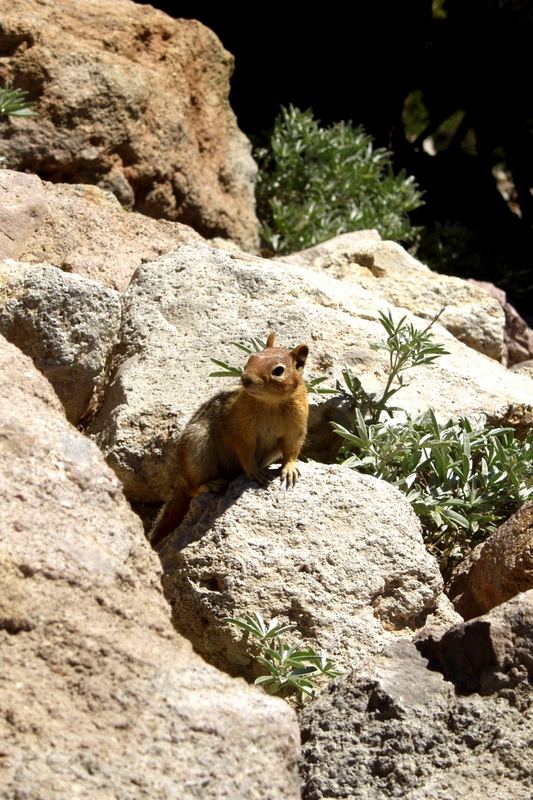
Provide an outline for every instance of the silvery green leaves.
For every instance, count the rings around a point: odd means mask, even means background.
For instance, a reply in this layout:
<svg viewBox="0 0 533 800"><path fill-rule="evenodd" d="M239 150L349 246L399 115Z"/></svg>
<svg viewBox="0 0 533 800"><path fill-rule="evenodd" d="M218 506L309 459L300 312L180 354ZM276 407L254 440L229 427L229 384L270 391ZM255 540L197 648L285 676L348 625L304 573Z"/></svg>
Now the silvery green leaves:
<svg viewBox="0 0 533 800"><path fill-rule="evenodd" d="M0 89L0 116L32 117L37 115L33 109L33 103L27 101L28 92L20 89L14 89L10 84L6 84L6 86Z"/></svg>
<svg viewBox="0 0 533 800"><path fill-rule="evenodd" d="M317 653L314 649L297 644L290 644L282 636L294 628L294 624L280 624L275 617L268 624L259 612L254 612L242 618L229 617L224 620L243 630L256 641L258 652L254 657L266 670L265 674L257 678L255 682L271 694L296 692L301 703L305 697L314 697L317 687L317 680L323 677L334 678L342 674L334 668L334 661L323 652Z"/></svg>
<svg viewBox="0 0 533 800"><path fill-rule="evenodd" d="M406 243L415 242L419 232L411 224L407 213L422 205L422 196L413 178L404 173L394 174L390 153L384 149L374 147L372 140L361 127L355 127L349 122L340 122L324 128L315 120L311 110L303 111L290 106L281 109L267 147L257 149L254 154L259 165L257 188L257 205L264 243L271 251L282 254L300 250L349 231L376 228L383 237Z"/></svg>
<svg viewBox="0 0 533 800"><path fill-rule="evenodd" d="M338 385L338 390L350 399L355 407L361 410L362 414L372 423L377 423L384 412L391 418L398 408L389 405L390 398L399 391L404 381L404 372L417 366L428 365L448 352L443 346L434 341L431 329L442 313L442 310L432 318L427 326L421 330L417 328L404 316L395 322L390 311L386 314L380 311L379 320L388 337L382 347L387 349L389 354L388 376L386 385L380 397L366 392L363 388L360 380L346 369L342 372L345 386Z"/></svg>
<svg viewBox="0 0 533 800"><path fill-rule="evenodd" d="M471 548L481 541L525 502L533 497L533 432L523 442L517 439L514 430L507 428L489 428L481 424L475 426L465 418L441 424L430 409L420 419L391 420L369 424L356 409L354 426L351 430L335 424L335 430L345 441L343 460L346 465L394 484L404 492L422 523L426 545L437 554L443 568L464 557Z"/></svg>
<svg viewBox="0 0 533 800"><path fill-rule="evenodd" d="M360 380L347 370L343 372L345 387L338 387L354 406L353 423L348 427L333 423L334 430L345 440L338 459L346 465L394 484L405 494L422 523L425 542L438 558L444 571L463 558L474 546L484 539L533 495L533 432L523 441L518 440L512 428L489 428L482 424L474 425L466 418L439 424L432 409L417 419L394 416L400 409L390 405L390 399L403 385L404 374L408 369L429 364L447 352L433 340L430 330L440 313L424 329L419 330L404 317L395 323L390 313L380 313L380 321L387 335L384 345L390 355L387 383L380 397L365 391Z"/></svg>

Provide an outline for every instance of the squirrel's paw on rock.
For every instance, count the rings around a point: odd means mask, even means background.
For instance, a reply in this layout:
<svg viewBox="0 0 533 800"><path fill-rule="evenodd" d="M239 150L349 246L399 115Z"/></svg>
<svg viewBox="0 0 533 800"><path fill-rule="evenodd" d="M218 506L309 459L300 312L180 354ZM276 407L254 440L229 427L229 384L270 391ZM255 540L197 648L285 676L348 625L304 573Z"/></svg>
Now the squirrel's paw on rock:
<svg viewBox="0 0 533 800"><path fill-rule="evenodd" d="M300 472L294 461L290 461L282 467L280 475L280 482L285 484L286 488L288 488L295 485L300 476Z"/></svg>

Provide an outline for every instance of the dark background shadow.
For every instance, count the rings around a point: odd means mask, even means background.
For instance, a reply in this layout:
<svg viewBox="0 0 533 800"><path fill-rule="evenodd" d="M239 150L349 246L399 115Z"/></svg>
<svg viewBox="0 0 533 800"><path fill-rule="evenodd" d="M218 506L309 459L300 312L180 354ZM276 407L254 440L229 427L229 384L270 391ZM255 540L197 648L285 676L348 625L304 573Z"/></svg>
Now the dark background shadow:
<svg viewBox="0 0 533 800"><path fill-rule="evenodd" d="M533 115L532 67L533 63L533 0L375 0L294 10L294 4L274 2L264 5L225 4L157 1L152 4L173 16L198 19L213 30L236 59L230 101L244 132L256 141L267 133L281 105L292 104L303 109L310 107L323 123L345 119L364 126L378 145L392 149L396 166L415 176L424 194L425 206L412 214L413 221L426 229L417 255L441 271L493 281L507 290L511 300L531 322L533 303Z"/></svg>

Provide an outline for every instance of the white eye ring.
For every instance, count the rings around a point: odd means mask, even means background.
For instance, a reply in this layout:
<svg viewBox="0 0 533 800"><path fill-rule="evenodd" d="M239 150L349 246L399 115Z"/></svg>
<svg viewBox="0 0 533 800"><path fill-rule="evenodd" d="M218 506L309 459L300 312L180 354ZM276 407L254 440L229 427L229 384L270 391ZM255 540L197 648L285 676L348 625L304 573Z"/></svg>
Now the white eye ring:
<svg viewBox="0 0 533 800"><path fill-rule="evenodd" d="M271 374L276 377L281 377L284 375L285 369L284 365L280 364L275 367L274 367Z"/></svg>

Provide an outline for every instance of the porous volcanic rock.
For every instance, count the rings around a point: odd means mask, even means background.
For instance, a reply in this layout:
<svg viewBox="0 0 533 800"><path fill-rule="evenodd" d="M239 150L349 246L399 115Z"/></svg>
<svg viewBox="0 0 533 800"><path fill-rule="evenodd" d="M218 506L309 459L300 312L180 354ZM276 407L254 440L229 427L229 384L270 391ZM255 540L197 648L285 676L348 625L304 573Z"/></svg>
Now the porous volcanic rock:
<svg viewBox="0 0 533 800"><path fill-rule="evenodd" d="M407 800L456 800L461 797L471 800L481 800L494 795L515 800L531 800L533 779L528 756L533 738L533 692L525 680L487 696L461 693L438 672L428 669L427 663L412 643L402 642L391 646L364 669L328 685L318 698L301 712L302 748L302 800L384 800L401 797ZM525 634L531 643L533 636L530 618ZM471 642L470 654L475 655L475 642Z"/></svg>
<svg viewBox="0 0 533 800"><path fill-rule="evenodd" d="M371 393L383 388L387 379L388 355L383 346L386 334L378 319L378 310L391 311L396 318L407 313L391 307L364 288L301 267L225 251L201 243L184 246L154 262L141 265L122 299L121 341L112 360L110 382L103 405L89 429L124 484L129 499L140 502L156 502L167 497L174 483L176 439L186 420L208 396L229 386L231 382L208 377L215 368L211 357L242 366L246 357L231 342L252 336L265 338L270 330L278 331L280 344L287 346L306 341L310 348L307 376L326 376L331 387L347 365ZM462 415L474 416L530 400L533 384L528 377L509 373L504 367L460 343L440 325L435 326L435 336L450 353L428 366L413 369L393 402L415 415L433 406L441 419ZM315 428L330 415L331 405L321 403L321 411L313 421L309 437L312 443ZM427 323L407 314L412 323L423 328ZM326 421L330 441L337 438Z"/></svg>
<svg viewBox="0 0 533 800"><path fill-rule="evenodd" d="M500 303L505 315L505 328L504 333L507 356L507 365L512 366L533 359L533 331L507 298L506 292L488 281L477 281L469 278L470 283L479 286L485 290Z"/></svg>
<svg viewBox="0 0 533 800"><path fill-rule="evenodd" d="M497 606L488 613L465 622L460 622L447 631L436 636L432 633L425 639L421 639L418 646L423 655L429 659L432 667L437 669L462 692L477 692L488 694L522 684L527 687L533 683L533 590L515 595L512 599Z"/></svg>
<svg viewBox="0 0 533 800"><path fill-rule="evenodd" d="M228 101L229 82L234 60L211 31L195 20L174 19L148 5L120 0L26 0L21 4L0 0L0 49L2 53L0 79L28 91L30 99L36 102L36 118L6 118L0 121L0 152L8 168L33 172L53 182L90 183L112 191L126 208L191 225L203 235L231 238L246 249L256 250L259 242L254 203L255 167L249 142L239 129Z"/></svg>
<svg viewBox="0 0 533 800"><path fill-rule="evenodd" d="M423 543L420 524L404 496L389 484L338 465L322 465L311 462L301 465L301 480L288 491L275 478L266 490L243 477L233 481L225 495L208 494L197 499L184 523L164 540L159 550L164 572L163 590L173 609L173 623L209 661L235 674L253 675L257 665L251 662L247 636L224 621L227 616L243 617L258 610L266 620L274 617L297 626L290 635L332 655L341 670L355 669L386 643L420 629L433 613L448 609L448 620L457 619L442 594L442 581L436 560L427 551Z"/></svg>
<svg viewBox="0 0 533 800"><path fill-rule="evenodd" d="M158 564L143 535L142 526L125 501L117 478L105 464L96 446L67 423L49 383L17 348L0 336L0 482L2 487L0 537L0 653L0 795L6 800L46 800L162 797L183 800L234 798L296 800L300 796L295 766L298 752L298 728L292 710L283 702L220 673L193 654L190 644L172 630L160 585Z"/></svg>
<svg viewBox="0 0 533 800"><path fill-rule="evenodd" d="M20 173L5 169L0 169L0 258L19 258L27 242L42 224L46 214L47 208L40 179L35 175Z"/></svg>
<svg viewBox="0 0 533 800"><path fill-rule="evenodd" d="M0 333L31 357L36 367L49 379L64 407L68 420L75 424L96 400L102 388L106 374L106 367L111 350L117 341L121 314L119 296L117 292L79 275L70 275L49 264L28 264L9 260L0 262Z"/></svg>
<svg viewBox="0 0 533 800"><path fill-rule="evenodd" d="M5 169L0 171L0 258L13 258L30 263L50 263L67 272L79 273L120 291L127 287L135 271L143 261L150 261L177 248L180 244L203 240L193 229L180 223L153 219L138 213L125 211L112 193L90 185L55 184L42 181L35 175L28 175Z"/></svg>

